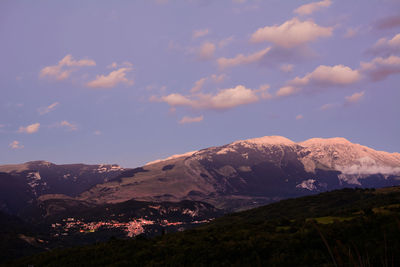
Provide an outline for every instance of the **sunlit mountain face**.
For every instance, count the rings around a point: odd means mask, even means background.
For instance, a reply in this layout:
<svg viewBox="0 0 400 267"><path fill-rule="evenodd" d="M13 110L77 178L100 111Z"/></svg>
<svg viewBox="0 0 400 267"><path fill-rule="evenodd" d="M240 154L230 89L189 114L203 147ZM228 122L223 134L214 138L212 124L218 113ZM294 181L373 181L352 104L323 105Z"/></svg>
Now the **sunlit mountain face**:
<svg viewBox="0 0 400 267"><path fill-rule="evenodd" d="M94 1L32 2L5 0L0 3L0 231L0 258L12 259L42 251L119 239L152 238L205 225L225 215L259 207L283 200L318 194L348 188L363 197L366 189L400 186L400 90L400 2L396 0L370 0L366 3L332 0L285 1L233 0L214 1L202 0ZM378 203L347 217L370 220L364 225L379 225L374 216L383 210L393 217L398 205L386 188ZM280 221L276 229L290 229ZM364 196L374 197L372 189Z"/></svg>

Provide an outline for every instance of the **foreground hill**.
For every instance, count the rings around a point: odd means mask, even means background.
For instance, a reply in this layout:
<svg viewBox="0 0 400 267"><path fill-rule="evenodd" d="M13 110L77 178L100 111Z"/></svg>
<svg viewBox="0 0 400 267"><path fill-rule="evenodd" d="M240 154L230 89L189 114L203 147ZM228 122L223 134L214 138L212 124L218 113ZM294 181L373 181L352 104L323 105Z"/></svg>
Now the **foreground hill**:
<svg viewBox="0 0 400 267"><path fill-rule="evenodd" d="M139 237L134 240L115 240L90 246L52 251L15 262L9 265L22 266L30 265L39 266L158 266L179 266L188 265L207 266L211 265L226 266L236 265L265 266L400 266L400 221L400 187L380 189L344 189L296 199L285 200L262 207L222 217L205 226L190 230L149 239Z"/></svg>
<svg viewBox="0 0 400 267"><path fill-rule="evenodd" d="M80 200L96 203L114 203L126 201L130 199L145 201L180 201L185 199L197 201L203 201L225 210L239 210L262 205L286 198L312 194L320 192L349 187L379 187L400 185L400 154L377 151L358 144L354 144L343 138L333 138L327 139L315 138L302 142L296 143L284 137L276 136L265 137L238 141L222 146L209 148L180 155L176 155L166 159L149 163L143 167L121 173L117 178L97 185L79 196Z"/></svg>

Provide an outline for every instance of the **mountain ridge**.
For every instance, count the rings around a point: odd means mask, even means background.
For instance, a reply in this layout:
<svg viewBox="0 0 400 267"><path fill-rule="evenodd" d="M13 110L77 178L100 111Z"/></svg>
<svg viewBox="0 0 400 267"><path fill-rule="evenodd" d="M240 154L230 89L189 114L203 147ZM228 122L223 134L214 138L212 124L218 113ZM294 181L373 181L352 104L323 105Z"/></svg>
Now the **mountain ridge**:
<svg viewBox="0 0 400 267"><path fill-rule="evenodd" d="M327 139L315 138L296 143L284 137L278 136L267 136L263 137L236 141L226 145L210 147L196 151L173 156L148 163L142 167L143 171L130 176L121 177L118 182L113 181L108 183L98 184L89 190L81 194L79 198L86 201L105 202L115 203L133 198L145 201L178 201L184 199L189 199L199 201L205 201L219 208L226 208L226 204L234 199L240 199L248 206L252 201L256 205L265 204L279 199L346 187L354 187L368 185L382 186L397 185L400 172L400 158L398 154L379 151L357 144L352 143L344 138L331 138ZM259 199L264 199L261 203L257 203Z"/></svg>

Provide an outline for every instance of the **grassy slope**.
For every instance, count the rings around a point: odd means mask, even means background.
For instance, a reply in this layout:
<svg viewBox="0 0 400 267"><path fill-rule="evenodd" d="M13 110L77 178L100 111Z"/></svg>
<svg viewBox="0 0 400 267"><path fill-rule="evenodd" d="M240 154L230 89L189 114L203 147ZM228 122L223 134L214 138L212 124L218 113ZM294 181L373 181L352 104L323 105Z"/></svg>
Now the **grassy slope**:
<svg viewBox="0 0 400 267"><path fill-rule="evenodd" d="M360 265L369 266L400 266L400 224L399 219L400 187L394 188L374 190L348 189L324 193L319 195L287 200L250 210L225 216L205 226L192 230L166 235L151 239L138 238L134 240L112 240L106 243L49 252L15 262L15 265L25 266L30 263L39 266L99 266L110 265L114 266L153 265L175 266L184 265L210 266L214 265L289 266L334 266L334 264L348 266Z"/></svg>

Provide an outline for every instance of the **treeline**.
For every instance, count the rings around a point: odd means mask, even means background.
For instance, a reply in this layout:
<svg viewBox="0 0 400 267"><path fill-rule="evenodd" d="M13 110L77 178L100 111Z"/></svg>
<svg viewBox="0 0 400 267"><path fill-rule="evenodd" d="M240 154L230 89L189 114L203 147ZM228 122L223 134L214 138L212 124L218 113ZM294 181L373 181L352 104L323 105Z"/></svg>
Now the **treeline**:
<svg viewBox="0 0 400 267"><path fill-rule="evenodd" d="M11 266L159 266L306 266L400 266L400 187L382 189L348 189L329 192L297 199L286 200L251 210L224 216L207 225L191 230L169 234L150 239L139 237L133 240L121 240L113 239L108 242L82 247L78 247L62 250L56 250L20 260L9 264Z"/></svg>

